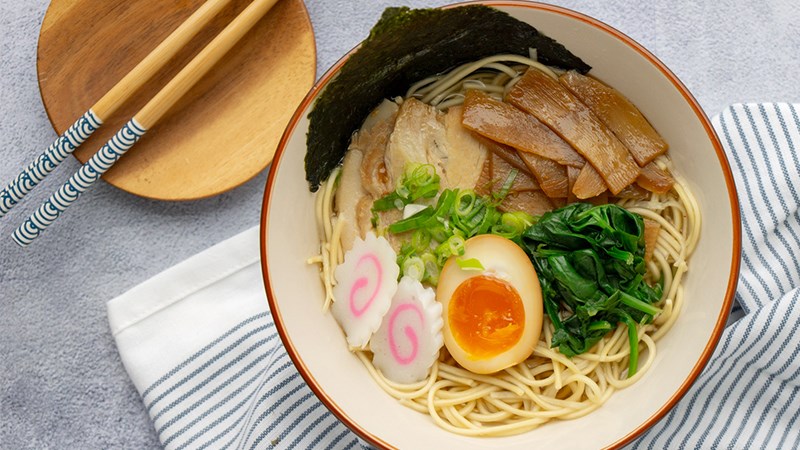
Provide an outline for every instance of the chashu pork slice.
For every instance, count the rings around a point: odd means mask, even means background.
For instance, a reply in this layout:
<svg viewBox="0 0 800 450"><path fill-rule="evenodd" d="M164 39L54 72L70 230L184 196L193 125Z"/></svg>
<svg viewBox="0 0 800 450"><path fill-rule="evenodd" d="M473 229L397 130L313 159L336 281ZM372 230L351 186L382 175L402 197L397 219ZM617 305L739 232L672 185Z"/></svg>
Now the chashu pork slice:
<svg viewBox="0 0 800 450"><path fill-rule="evenodd" d="M536 117L563 138L595 168L613 194L617 194L634 182L639 175L639 167L627 148L597 116L565 87L538 69L530 68L526 72L506 95L506 101Z"/></svg>
<svg viewBox="0 0 800 450"><path fill-rule="evenodd" d="M513 147L522 152L532 154L555 161L562 165L567 165L580 168L585 164L584 158L563 139L532 115L525 112L507 103L495 99L482 91L474 90L468 90L464 100L463 125L473 131L494 141Z"/></svg>
<svg viewBox="0 0 800 450"><path fill-rule="evenodd" d="M375 198L379 198L395 190L385 165L385 155L388 142L394 127L399 107L395 102L384 99L368 116L362 126L361 130L354 135L351 146L360 149L364 156L361 165L361 177L364 188Z"/></svg>
<svg viewBox="0 0 800 450"><path fill-rule="evenodd" d="M606 125L627 148L639 166L643 167L668 150L668 145L634 104L627 99L622 93L594 78L573 71L569 71L559 76L559 81L594 112L597 117Z"/></svg>
<svg viewBox="0 0 800 450"><path fill-rule="evenodd" d="M385 154L385 166L394 186L401 180L406 167L409 163L433 165L440 178L440 189L473 187L480 176L488 151L462 124L462 107L452 107L445 114L431 106L412 98L402 102Z"/></svg>
<svg viewBox="0 0 800 450"><path fill-rule="evenodd" d="M480 177L483 166L488 154L487 148L468 130L462 124L462 114L463 110L461 106L450 108L443 117L447 142L446 149L446 155L429 155L429 160L441 175L440 189L467 188L473 188Z"/></svg>
<svg viewBox="0 0 800 450"><path fill-rule="evenodd" d="M367 231L372 228L368 212L375 198L393 189L384 163L383 156L398 113L398 105L385 99L366 119L361 129L354 134L344 160L338 188L335 195L335 202L339 220L344 222L341 238L342 247L346 251L351 248L356 236L365 237Z"/></svg>
<svg viewBox="0 0 800 450"><path fill-rule="evenodd" d="M400 108L394 125L394 129L389 139L384 159L386 170L394 187L401 180L407 165L412 164L424 164L430 162L439 162L448 158L447 142L447 132L442 118L445 114L416 99L412 98L404 101ZM434 163L438 174L442 176L440 163Z"/></svg>
<svg viewBox="0 0 800 450"><path fill-rule="evenodd" d="M351 146L345 156L337 190L335 194L335 204L338 212L337 220L344 222L341 235L342 248L346 251L352 248L355 237L361 235L358 225L358 207L360 202L369 195L362 185L361 180L360 168L363 160L363 153L358 149Z"/></svg>

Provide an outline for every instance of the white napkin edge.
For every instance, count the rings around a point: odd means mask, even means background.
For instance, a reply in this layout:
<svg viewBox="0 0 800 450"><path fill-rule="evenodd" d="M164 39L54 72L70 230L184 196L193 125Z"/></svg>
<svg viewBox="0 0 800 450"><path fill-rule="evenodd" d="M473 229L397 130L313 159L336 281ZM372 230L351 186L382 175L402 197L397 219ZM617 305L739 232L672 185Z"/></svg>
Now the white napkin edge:
<svg viewBox="0 0 800 450"><path fill-rule="evenodd" d="M107 307L108 318L113 337L117 337L122 331L139 323L151 316L190 296L194 293L225 278L247 266L259 261L260 256L259 245L259 226L254 226L191 257L163 271L108 302ZM182 282L177 284L174 280L192 280L189 284Z"/></svg>

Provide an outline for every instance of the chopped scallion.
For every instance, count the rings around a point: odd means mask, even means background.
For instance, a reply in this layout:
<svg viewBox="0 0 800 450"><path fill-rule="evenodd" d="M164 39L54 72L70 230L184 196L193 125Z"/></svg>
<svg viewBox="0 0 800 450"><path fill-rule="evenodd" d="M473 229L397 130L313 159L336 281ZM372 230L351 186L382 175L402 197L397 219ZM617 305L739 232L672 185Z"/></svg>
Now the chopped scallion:
<svg viewBox="0 0 800 450"><path fill-rule="evenodd" d="M456 262L462 270L479 271L484 271L485 269L478 259L472 258L457 258Z"/></svg>
<svg viewBox="0 0 800 450"><path fill-rule="evenodd" d="M417 280L422 281L425 275L425 264L421 258L417 256L413 256L406 259L403 264L402 270L403 276L408 276Z"/></svg>

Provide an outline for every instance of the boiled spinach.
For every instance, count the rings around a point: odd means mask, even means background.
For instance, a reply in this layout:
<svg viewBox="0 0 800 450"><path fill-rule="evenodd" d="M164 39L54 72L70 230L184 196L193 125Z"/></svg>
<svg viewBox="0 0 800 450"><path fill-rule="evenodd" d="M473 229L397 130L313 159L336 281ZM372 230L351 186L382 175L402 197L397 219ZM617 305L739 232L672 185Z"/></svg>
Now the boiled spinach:
<svg viewBox="0 0 800 450"><path fill-rule="evenodd" d="M650 286L643 280L646 269L644 258L644 226L642 217L613 204L594 206L584 203L574 203L560 209L546 213L523 234L524 247L534 263L542 289L545 311L555 327L552 343L563 355L572 356L586 352L620 322L628 326L631 351L628 377L635 373L638 362L636 323L650 323L660 311L654 304L660 300L662 293L661 285Z"/></svg>

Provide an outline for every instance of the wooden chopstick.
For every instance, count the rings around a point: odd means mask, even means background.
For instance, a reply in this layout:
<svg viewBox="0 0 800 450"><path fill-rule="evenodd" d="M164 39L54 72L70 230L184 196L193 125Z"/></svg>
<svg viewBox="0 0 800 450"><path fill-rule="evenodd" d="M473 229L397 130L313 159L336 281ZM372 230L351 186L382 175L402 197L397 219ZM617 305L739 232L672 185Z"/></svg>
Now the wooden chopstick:
<svg viewBox="0 0 800 450"><path fill-rule="evenodd" d="M279 0L254 0L140 110L131 119L57 191L13 233L12 238L21 246L26 246L51 224L84 192L89 188L150 129L154 126L163 115L242 38L266 13Z"/></svg>
<svg viewBox="0 0 800 450"><path fill-rule="evenodd" d="M52 145L40 155L0 192L0 218L4 215L87 139L136 91L157 72L232 0L208 0L130 71L70 127L54 141Z"/></svg>

